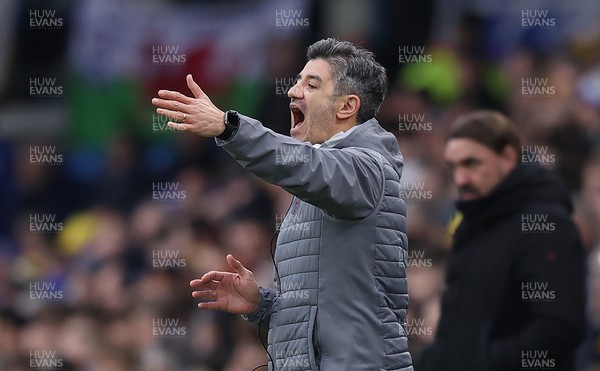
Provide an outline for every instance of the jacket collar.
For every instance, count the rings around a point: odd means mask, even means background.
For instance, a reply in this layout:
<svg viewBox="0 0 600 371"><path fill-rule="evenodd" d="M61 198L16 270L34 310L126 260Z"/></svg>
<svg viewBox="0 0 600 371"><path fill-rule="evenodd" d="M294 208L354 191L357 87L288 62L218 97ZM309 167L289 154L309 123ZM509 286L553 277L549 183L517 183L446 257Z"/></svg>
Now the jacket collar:
<svg viewBox="0 0 600 371"><path fill-rule="evenodd" d="M358 126L358 124L353 126L349 129L348 130L339 132L334 135L329 139L322 143L314 144L313 143L313 147L318 148L323 147L321 146L328 147L333 147L340 142L356 129Z"/></svg>

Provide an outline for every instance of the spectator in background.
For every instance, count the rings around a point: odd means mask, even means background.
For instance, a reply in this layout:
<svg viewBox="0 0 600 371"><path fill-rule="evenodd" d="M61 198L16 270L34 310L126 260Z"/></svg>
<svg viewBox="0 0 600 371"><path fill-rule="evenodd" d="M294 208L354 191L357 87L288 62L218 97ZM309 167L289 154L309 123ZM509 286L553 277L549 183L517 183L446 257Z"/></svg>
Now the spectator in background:
<svg viewBox="0 0 600 371"><path fill-rule="evenodd" d="M451 169L459 197L456 207L462 220L455 231L446 274L446 286L442 296L442 312L434 343L423 354L421 371L459 371L515 370L526 368L544 368L569 371L574 369L575 350L584 334L584 255L578 232L571 218L571 203L565 187L553 173L539 166L520 163L521 149L520 139L509 120L499 112L479 111L460 117L450 131L446 143L444 157Z"/></svg>
<svg viewBox="0 0 600 371"><path fill-rule="evenodd" d="M211 301L198 304L201 309L216 309L245 315L252 323L270 322L269 349L272 369L335 370L412 370L412 360L407 348L406 314L408 299L404 261L407 247L405 205L400 196L399 182L403 165L399 148L394 136L383 129L375 118L387 90L386 70L374 60L373 54L350 43L327 38L308 47L308 61L287 95L291 98L291 138L271 132L255 120L230 111L225 114L216 108L188 74L187 82L196 99L171 91L161 91L153 101L159 113L184 123L168 123L171 127L192 132L202 137L217 137L220 145L244 167L267 181L281 186L296 196L282 224L275 255L276 289L259 288L252 273L230 254L226 259L235 273L213 271L191 282L196 298Z"/></svg>
<svg viewBox="0 0 600 371"><path fill-rule="evenodd" d="M600 232L598 228L600 221L600 153L595 153L583 166L581 177L582 187L579 202L578 218L579 226L585 241L584 245L589 251L587 262L587 305L588 331L586 339L579 351L579 362L577 370L592 370L591 366L597 364L600 344L597 340L600 333Z"/></svg>

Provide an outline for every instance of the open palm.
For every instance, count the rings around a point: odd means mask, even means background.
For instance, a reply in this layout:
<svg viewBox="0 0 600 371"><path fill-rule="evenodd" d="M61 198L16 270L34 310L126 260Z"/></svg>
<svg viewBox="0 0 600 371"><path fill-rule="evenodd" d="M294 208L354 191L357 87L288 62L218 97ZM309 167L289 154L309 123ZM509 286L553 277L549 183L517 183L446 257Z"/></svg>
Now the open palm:
<svg viewBox="0 0 600 371"><path fill-rule="evenodd" d="M256 310L260 303L260 297L259 288L251 271L247 269L237 260L230 253L226 258L229 265L236 273L227 272L213 271L207 273L199 279L191 280L190 285L195 291L192 292L192 297L203 300L198 305L199 309L218 310L236 314L247 314Z"/></svg>

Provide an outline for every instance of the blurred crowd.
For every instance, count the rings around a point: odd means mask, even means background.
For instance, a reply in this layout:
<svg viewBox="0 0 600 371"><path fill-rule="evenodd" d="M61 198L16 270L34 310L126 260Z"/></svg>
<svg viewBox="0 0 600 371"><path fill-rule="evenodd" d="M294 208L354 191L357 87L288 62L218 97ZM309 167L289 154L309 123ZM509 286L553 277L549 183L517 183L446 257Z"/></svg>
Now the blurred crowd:
<svg viewBox="0 0 600 371"><path fill-rule="evenodd" d="M2 28L0 68L0 370L14 371L50 368L65 370L149 370L248 371L268 360L258 328L231 314L197 310L188 282L210 270L226 270L225 254L231 253L253 272L261 285L272 286L271 241L289 205L291 195L247 173L211 141L167 130L149 103L159 87L187 92L183 77L190 71L220 109L236 109L280 133L289 133L288 87L304 63L305 46L328 35L360 43L371 50L389 71L390 89L378 117L382 125L397 136L405 161L403 183L408 207L409 237L410 347L414 358L434 337L449 243L447 234L455 196L443 157L444 135L456 116L482 107L503 111L516 123L524 145L546 153L542 164L556 170L567 183L575 206L574 216L588 253L588 336L580 351L579 371L600 370L600 69L600 6L592 1L573 1L567 8L555 0L543 3L556 25L548 29L522 27L522 9L532 9L524 2L462 1L451 9L442 1L397 2L388 1L182 1L87 0L78 2L9 0ZM54 9L65 24L57 29L32 29L30 9ZM65 96L32 97L30 78L55 77ZM155 64L153 46L168 45L182 48L173 54L180 62ZM294 9L302 27L286 28L276 21ZM401 63L407 46L417 46L420 63ZM547 94L527 94L523 87L531 81L542 81ZM58 154L36 164L31 152Z"/></svg>

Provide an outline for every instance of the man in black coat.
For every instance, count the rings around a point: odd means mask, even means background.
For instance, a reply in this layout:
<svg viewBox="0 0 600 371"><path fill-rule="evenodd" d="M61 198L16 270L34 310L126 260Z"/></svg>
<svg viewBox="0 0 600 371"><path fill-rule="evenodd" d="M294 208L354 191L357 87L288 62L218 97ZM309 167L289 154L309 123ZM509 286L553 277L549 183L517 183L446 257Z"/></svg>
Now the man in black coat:
<svg viewBox="0 0 600 371"><path fill-rule="evenodd" d="M442 311L434 343L423 353L419 371L574 370L574 352L584 333L584 255L578 232L570 217L571 205L568 192L559 179L551 172L534 163L544 160L532 151L522 152L520 140L510 121L499 112L479 111L459 118L449 133L444 153L445 159L451 169L459 197L456 207L461 220L454 234L442 299Z"/></svg>

